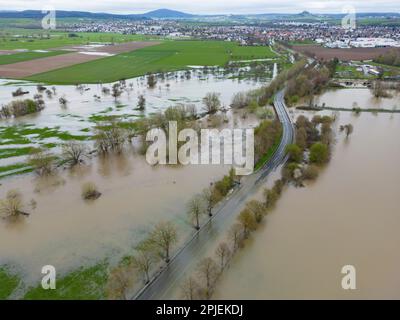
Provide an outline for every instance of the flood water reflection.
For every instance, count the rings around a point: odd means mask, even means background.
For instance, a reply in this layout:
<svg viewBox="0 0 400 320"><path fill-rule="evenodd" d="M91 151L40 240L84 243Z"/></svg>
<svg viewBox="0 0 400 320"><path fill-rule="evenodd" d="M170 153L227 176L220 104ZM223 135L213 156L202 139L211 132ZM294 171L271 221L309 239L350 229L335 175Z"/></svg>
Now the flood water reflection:
<svg viewBox="0 0 400 320"><path fill-rule="evenodd" d="M400 267L400 253L397 246L400 241L399 189L400 173L398 166L400 159L400 116L383 114L376 115L366 114L355 116L348 112L341 112L337 125L350 123L354 124L354 132L347 141L343 135L339 135L333 153L333 157L316 182L304 188L289 187L284 193L276 208L266 219L264 224L247 245L235 258L217 286L216 299L337 299L400 298L400 279L397 274ZM346 291L341 288L342 275L341 270L344 265L354 265L357 272L357 289Z"/></svg>

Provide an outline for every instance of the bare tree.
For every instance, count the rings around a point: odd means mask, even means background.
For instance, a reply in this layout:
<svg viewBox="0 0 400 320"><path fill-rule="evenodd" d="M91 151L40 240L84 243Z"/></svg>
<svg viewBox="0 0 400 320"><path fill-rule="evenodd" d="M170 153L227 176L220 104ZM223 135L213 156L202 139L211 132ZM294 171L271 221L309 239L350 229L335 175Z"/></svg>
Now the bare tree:
<svg viewBox="0 0 400 320"><path fill-rule="evenodd" d="M0 213L1 217L6 218L16 218L21 215L25 216L29 216L29 214L23 211L22 212L23 206L23 202L22 195L19 191L15 190L10 190L7 194L5 199L1 200L0 203Z"/></svg>
<svg viewBox="0 0 400 320"><path fill-rule="evenodd" d="M29 164L33 167L35 172L40 176L51 175L54 171L55 168L54 163L54 156L51 154L42 149L36 149L31 152L31 153L28 160Z"/></svg>
<svg viewBox="0 0 400 320"><path fill-rule="evenodd" d="M150 74L147 78L147 83L149 87L150 88L154 88L156 86L157 82L157 80L154 74Z"/></svg>
<svg viewBox="0 0 400 320"><path fill-rule="evenodd" d="M227 243L223 242L219 244L215 252L219 260L220 264L220 272L222 272L231 254L231 252Z"/></svg>
<svg viewBox="0 0 400 320"><path fill-rule="evenodd" d="M121 96L122 93L121 86L119 83L115 83L112 87L112 88L111 92L112 98L113 96L116 101L118 97Z"/></svg>
<svg viewBox="0 0 400 320"><path fill-rule="evenodd" d="M218 197L212 186L210 186L210 187L203 190L202 195L203 198L206 204L206 208L207 212L210 217L212 216L212 211L214 207L218 200Z"/></svg>
<svg viewBox="0 0 400 320"><path fill-rule="evenodd" d="M76 142L77 141L71 141L62 145L62 156L63 160L71 166L74 166L82 162L84 158L88 156L88 152L87 148L84 144Z"/></svg>
<svg viewBox="0 0 400 320"><path fill-rule="evenodd" d="M218 93L207 93L205 97L203 99L203 103L206 111L210 114L216 113L219 109L221 105L221 102Z"/></svg>
<svg viewBox="0 0 400 320"><path fill-rule="evenodd" d="M346 135L346 139L347 138L353 133L354 129L353 125L351 124L347 124L343 126L340 126L340 131L345 131Z"/></svg>
<svg viewBox="0 0 400 320"><path fill-rule="evenodd" d="M146 284L150 282L150 275L149 273L152 265L157 262L157 257L154 253L153 247L152 246L148 241L144 241L136 248L138 253L137 255L132 258L132 266L140 273L144 276L145 282Z"/></svg>
<svg viewBox="0 0 400 320"><path fill-rule="evenodd" d="M218 273L218 267L216 263L212 258L208 257L200 261L199 265L198 263L197 271L200 278L203 282L205 287L205 295L206 299L210 299L213 292L214 286L217 279Z"/></svg>
<svg viewBox="0 0 400 320"><path fill-rule="evenodd" d="M192 277L190 277L185 279L181 287L182 293L183 293L183 297L188 300L194 300L198 298L200 291L200 286L196 280Z"/></svg>
<svg viewBox="0 0 400 320"><path fill-rule="evenodd" d="M150 240L153 245L157 248L162 251L161 255L168 264L170 260L170 252L171 246L177 242L177 232L175 227L172 223L168 222L163 222L156 225L150 236Z"/></svg>
<svg viewBox="0 0 400 320"><path fill-rule="evenodd" d="M119 266L113 269L110 273L107 282L106 291L109 299L118 299L126 300L128 299L127 295L129 290L132 286L136 279L134 274L132 265L125 266Z"/></svg>
<svg viewBox="0 0 400 320"><path fill-rule="evenodd" d="M232 243L232 251L234 251L235 252L239 247L242 240L242 228L240 224L236 223L229 229L228 236L229 239Z"/></svg>
<svg viewBox="0 0 400 320"><path fill-rule="evenodd" d="M59 98L59 102L61 106L61 107L65 107L68 103L68 101L65 97L61 97Z"/></svg>
<svg viewBox="0 0 400 320"><path fill-rule="evenodd" d="M138 108L139 110L143 110L145 109L146 101L145 97L143 95L139 95L138 100Z"/></svg>
<svg viewBox="0 0 400 320"><path fill-rule="evenodd" d="M188 213L191 217L194 222L194 226L196 230L200 230L200 217L204 212L203 206L202 199L200 196L196 195L193 199L191 199L188 205Z"/></svg>

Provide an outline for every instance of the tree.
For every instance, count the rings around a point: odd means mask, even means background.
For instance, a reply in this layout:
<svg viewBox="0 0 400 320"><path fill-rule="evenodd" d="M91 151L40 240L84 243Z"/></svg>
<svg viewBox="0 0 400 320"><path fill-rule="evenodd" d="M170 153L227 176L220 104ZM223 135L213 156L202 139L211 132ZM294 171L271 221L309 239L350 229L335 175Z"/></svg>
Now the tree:
<svg viewBox="0 0 400 320"><path fill-rule="evenodd" d="M327 145L322 143L316 142L318 143L313 144L310 149L310 162L318 164L322 164L327 162L329 158L329 149Z"/></svg>
<svg viewBox="0 0 400 320"><path fill-rule="evenodd" d="M308 165L304 170L303 175L303 179L306 180L314 180L318 177L319 173L318 168L314 165Z"/></svg>
<svg viewBox="0 0 400 320"><path fill-rule="evenodd" d="M153 247L149 241L144 241L138 245L137 250L137 255L132 258L132 266L140 273L144 276L145 282L146 284L150 282L150 275L149 273L152 265L156 262L157 262L157 257L154 253Z"/></svg>
<svg viewBox="0 0 400 320"><path fill-rule="evenodd" d="M347 124L343 126L340 126L340 131L345 131L346 135L346 139L347 138L353 133L354 129L352 124Z"/></svg>
<svg viewBox="0 0 400 320"><path fill-rule="evenodd" d="M231 252L227 243L223 242L219 244L215 252L219 260L220 264L220 272L222 272L226 264L228 259L231 254Z"/></svg>
<svg viewBox="0 0 400 320"><path fill-rule="evenodd" d="M239 214L238 219L238 221L242 228L244 236L247 237L251 231L255 230L257 226L257 223L254 215L250 210L246 209L245 209Z"/></svg>
<svg viewBox="0 0 400 320"><path fill-rule="evenodd" d="M210 186L210 187L203 190L202 195L203 198L206 204L206 208L207 212L210 217L212 216L212 211L214 207L218 200L218 194L217 194L212 186Z"/></svg>
<svg viewBox="0 0 400 320"><path fill-rule="evenodd" d="M203 99L203 103L207 112L207 113L211 114L216 113L219 109L221 105L221 102L218 93L207 93L205 97Z"/></svg>
<svg viewBox="0 0 400 320"><path fill-rule="evenodd" d="M87 148L84 144L76 142L77 141L71 141L62 145L62 159L72 167L82 162L84 158L88 156L88 153Z"/></svg>
<svg viewBox="0 0 400 320"><path fill-rule="evenodd" d="M235 223L229 230L228 235L229 240L232 242L232 251L236 251L239 247L241 243L242 239L242 228L240 224L239 223Z"/></svg>
<svg viewBox="0 0 400 320"><path fill-rule="evenodd" d="M253 213L254 216L257 223L259 223L263 220L262 219L266 212L266 208L263 203L256 200L250 200L246 205L246 209Z"/></svg>
<svg viewBox="0 0 400 320"><path fill-rule="evenodd" d="M196 230L200 230L200 217L204 212L203 206L202 199L200 196L196 196L192 199L191 199L188 205L188 213L191 217L194 222L195 222L194 226Z"/></svg>
<svg viewBox="0 0 400 320"><path fill-rule="evenodd" d="M183 293L184 298L188 300L196 300L200 292L200 286L196 280L192 277L190 277L185 279L181 287L181 289Z"/></svg>
<svg viewBox="0 0 400 320"><path fill-rule="evenodd" d="M175 227L172 223L168 222L164 222L157 224L151 233L150 238L151 243L157 248L162 251L162 255L167 263L170 261L170 250L171 246L177 242L177 232Z"/></svg>
<svg viewBox="0 0 400 320"><path fill-rule="evenodd" d="M132 286L136 279L134 274L132 265L131 264L124 266L126 265L115 267L117 268L112 269L108 277L106 288L107 295L109 299L119 299L126 300L128 299L127 295L129 290Z"/></svg>
<svg viewBox="0 0 400 320"><path fill-rule="evenodd" d="M304 150L307 146L307 132L305 128L303 127L301 127L296 130L296 145L300 147L300 148Z"/></svg>
<svg viewBox="0 0 400 320"><path fill-rule="evenodd" d="M290 144L286 146L286 152L289 156L289 160L297 163L302 161L303 154L302 150L298 145L294 144Z"/></svg>
<svg viewBox="0 0 400 320"><path fill-rule="evenodd" d="M54 171L54 156L51 154L42 149L36 149L31 152L31 153L28 160L29 164L33 167L35 172L40 176L42 176L51 175Z"/></svg>
<svg viewBox="0 0 400 320"><path fill-rule="evenodd" d="M157 80L154 74L150 74L147 78L147 83L149 87L150 88L154 88L157 83Z"/></svg>
<svg viewBox="0 0 400 320"><path fill-rule="evenodd" d="M145 109L146 101L145 97L143 95L139 95L138 100L138 108L139 110L143 110Z"/></svg>
<svg viewBox="0 0 400 320"><path fill-rule="evenodd" d="M197 272L200 278L203 282L205 286L205 295L206 299L210 299L213 292L214 287L218 274L218 267L216 263L212 258L208 257L200 261L197 268Z"/></svg>
<svg viewBox="0 0 400 320"><path fill-rule="evenodd" d="M113 96L116 101L118 97L121 96L122 92L123 91L119 88L121 87L119 83L115 83L112 87L111 95Z"/></svg>
<svg viewBox="0 0 400 320"><path fill-rule="evenodd" d="M245 93L244 92L241 92L237 93L233 96L231 104L231 108L235 109L244 108L248 106L250 102L249 96Z"/></svg>
<svg viewBox="0 0 400 320"><path fill-rule="evenodd" d="M60 97L59 100L60 105L63 107L64 107L68 104L68 100L64 97Z"/></svg>
<svg viewBox="0 0 400 320"><path fill-rule="evenodd" d="M0 216L3 218L16 218L22 215L23 216L29 216L29 214L23 211L22 212L23 206L23 202L22 195L19 191L15 190L10 190L7 194L5 199L1 200L0 203Z"/></svg>

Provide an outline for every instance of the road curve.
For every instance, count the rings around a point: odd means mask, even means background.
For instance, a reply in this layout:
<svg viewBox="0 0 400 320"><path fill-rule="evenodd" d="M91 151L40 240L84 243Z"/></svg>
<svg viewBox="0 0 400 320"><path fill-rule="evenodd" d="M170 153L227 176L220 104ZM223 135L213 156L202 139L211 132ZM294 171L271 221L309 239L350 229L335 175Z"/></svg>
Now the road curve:
<svg viewBox="0 0 400 320"><path fill-rule="evenodd" d="M149 284L139 291L133 299L146 300L169 299L171 290L176 284L180 283L191 269L207 251L207 245L221 233L224 226L228 223L232 222L236 215L257 190L261 183L265 182L268 175L280 165L287 161L287 157L285 151L287 145L293 143L294 137L294 127L284 102L284 93L283 90L276 94L274 104L277 115L282 124L283 130L282 138L279 146L274 154L264 167L250 176L244 177L241 184L216 210L213 216L193 237L189 242L174 255L169 264L163 267L152 280Z"/></svg>

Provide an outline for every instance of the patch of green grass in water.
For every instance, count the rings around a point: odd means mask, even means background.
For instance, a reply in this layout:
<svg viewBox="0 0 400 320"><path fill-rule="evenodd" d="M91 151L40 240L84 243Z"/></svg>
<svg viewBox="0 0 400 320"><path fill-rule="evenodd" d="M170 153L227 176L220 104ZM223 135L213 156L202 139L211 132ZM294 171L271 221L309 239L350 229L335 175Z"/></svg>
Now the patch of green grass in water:
<svg viewBox="0 0 400 320"><path fill-rule="evenodd" d="M104 292L104 288L106 284L108 264L103 262L90 267L83 267L66 275L64 278L58 280L56 286L58 287L54 290L45 290L40 286L31 289L25 294L24 299L29 300L94 300L103 299L105 295Z"/></svg>
<svg viewBox="0 0 400 320"><path fill-rule="evenodd" d="M0 267L0 300L4 300L8 298L17 287L20 281L20 280L17 275L12 275L6 268L2 267Z"/></svg>

